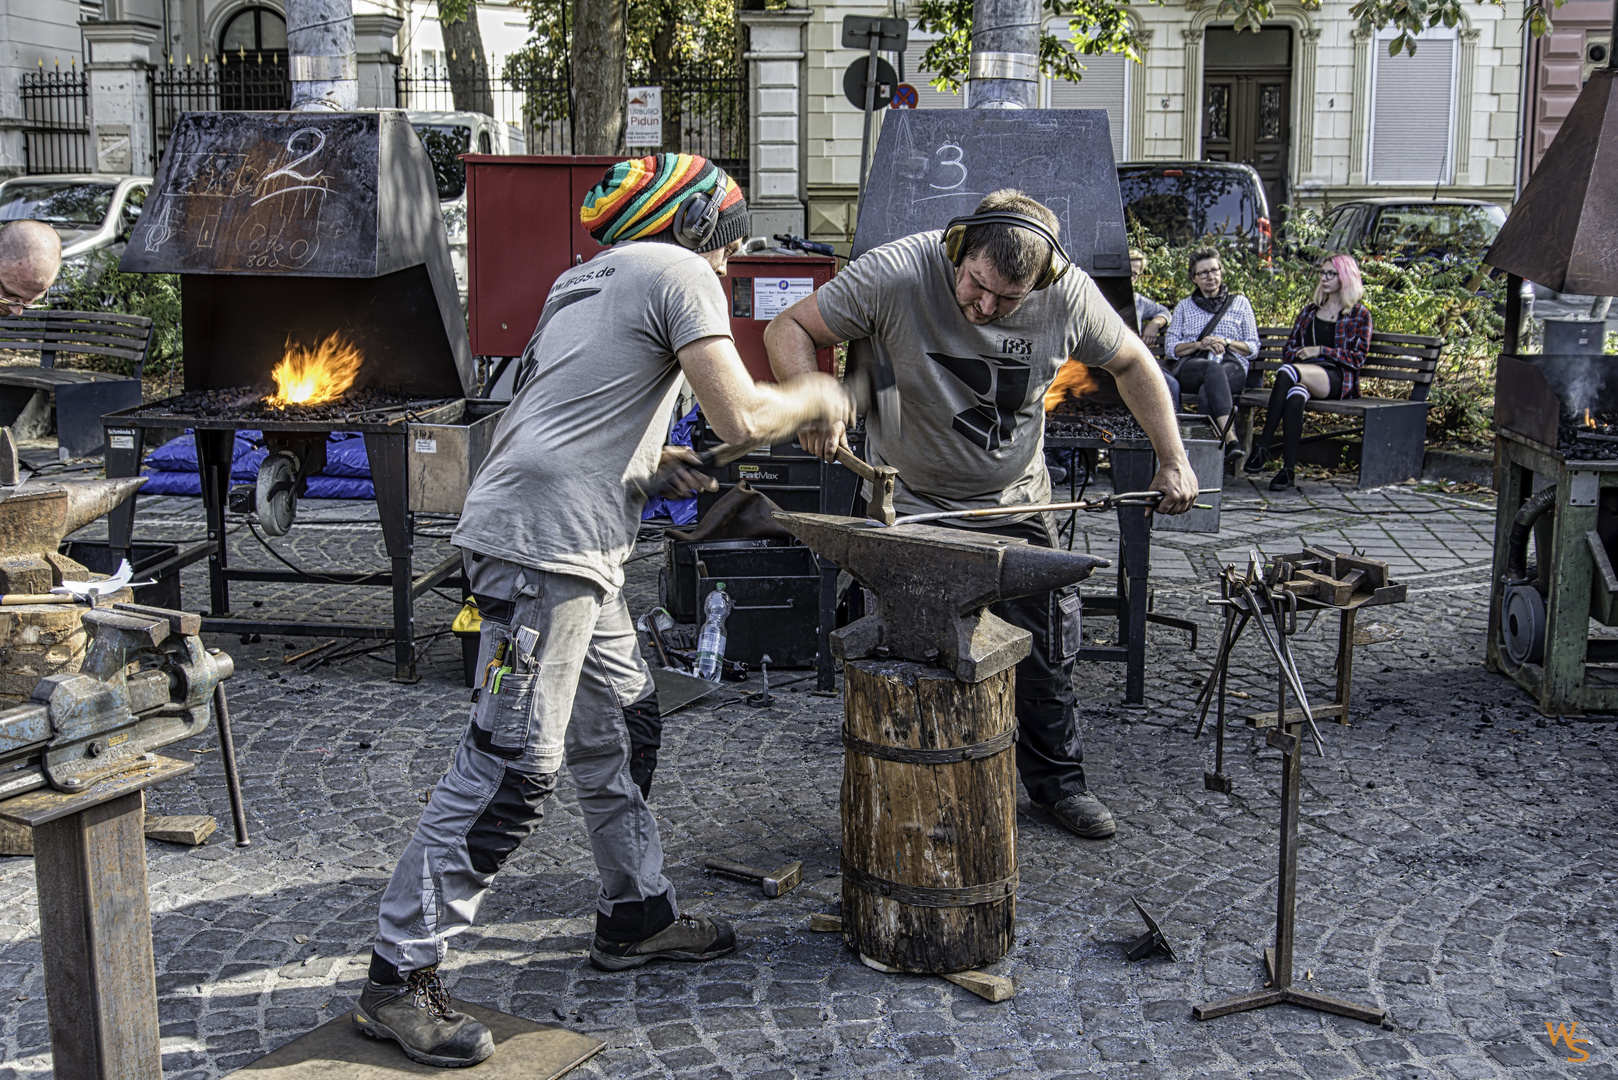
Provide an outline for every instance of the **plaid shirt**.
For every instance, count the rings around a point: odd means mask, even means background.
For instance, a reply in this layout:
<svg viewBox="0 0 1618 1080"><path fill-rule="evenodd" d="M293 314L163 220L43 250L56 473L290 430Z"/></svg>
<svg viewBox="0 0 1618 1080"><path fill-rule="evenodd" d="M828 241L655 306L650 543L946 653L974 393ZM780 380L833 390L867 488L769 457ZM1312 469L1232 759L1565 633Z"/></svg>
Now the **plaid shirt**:
<svg viewBox="0 0 1618 1080"><path fill-rule="evenodd" d="M1340 314L1336 324L1335 339L1331 345L1323 347L1319 357L1305 362L1336 365L1342 373L1342 395L1344 399L1359 397L1359 372L1366 359L1372 330L1372 315L1363 303L1358 303L1350 310ZM1314 343L1310 339L1318 306L1312 302L1305 305L1298 317L1282 353L1283 363L1297 362L1300 350Z"/></svg>

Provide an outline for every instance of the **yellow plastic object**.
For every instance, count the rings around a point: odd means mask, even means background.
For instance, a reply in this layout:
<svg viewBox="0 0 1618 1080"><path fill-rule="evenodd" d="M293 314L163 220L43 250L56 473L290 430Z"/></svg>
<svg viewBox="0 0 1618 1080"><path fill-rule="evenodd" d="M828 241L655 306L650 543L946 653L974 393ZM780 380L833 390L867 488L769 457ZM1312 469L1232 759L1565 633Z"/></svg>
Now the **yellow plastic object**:
<svg viewBox="0 0 1618 1080"><path fill-rule="evenodd" d="M469 598L454 620L451 628L453 633L478 633L481 629L481 617L475 598Z"/></svg>

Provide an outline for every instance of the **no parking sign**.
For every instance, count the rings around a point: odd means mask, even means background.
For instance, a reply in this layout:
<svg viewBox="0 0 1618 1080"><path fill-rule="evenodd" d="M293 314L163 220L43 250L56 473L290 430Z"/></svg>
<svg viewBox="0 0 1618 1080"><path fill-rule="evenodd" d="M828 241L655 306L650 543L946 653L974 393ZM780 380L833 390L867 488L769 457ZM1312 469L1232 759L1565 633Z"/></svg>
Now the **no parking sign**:
<svg viewBox="0 0 1618 1080"><path fill-rule="evenodd" d="M919 96L915 87L907 83L900 83L895 87L889 108L896 109L903 108L916 109L919 103Z"/></svg>

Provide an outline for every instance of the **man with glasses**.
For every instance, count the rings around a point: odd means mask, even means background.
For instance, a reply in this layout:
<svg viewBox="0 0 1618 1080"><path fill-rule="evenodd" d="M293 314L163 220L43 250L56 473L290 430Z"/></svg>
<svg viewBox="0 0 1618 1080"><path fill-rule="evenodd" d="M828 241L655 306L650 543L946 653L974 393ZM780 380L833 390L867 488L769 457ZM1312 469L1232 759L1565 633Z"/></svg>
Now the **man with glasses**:
<svg viewBox="0 0 1618 1080"><path fill-rule="evenodd" d="M1043 454L1044 394L1067 359L1106 369L1159 455L1161 467L1149 486L1165 495L1157 510L1174 515L1189 510L1197 491L1159 365L1089 278L1059 251L1058 218L1047 206L1010 188L987 195L972 216L871 249L828 283L772 320L764 338L777 379L800 377L816 369L816 349L848 340L850 363L871 370L879 358L893 371L902 417L879 416L867 425L866 458L898 469L894 500L897 513L1031 506L1051 501L1051 486ZM1016 670L1017 767L1031 801L1080 838L1103 839L1117 832L1113 814L1087 787L1073 678L1078 642L1079 597L1075 587L994 604L993 614L1032 634L1032 652ZM948 523L1055 546L1054 520L1047 511ZM798 434L804 449L830 460L845 442L841 423L808 426Z"/></svg>
<svg viewBox="0 0 1618 1080"><path fill-rule="evenodd" d="M31 220L18 220L6 224L0 231L0 306L7 315L16 316L29 307L39 306L60 272L62 245L56 230L40 222Z"/></svg>

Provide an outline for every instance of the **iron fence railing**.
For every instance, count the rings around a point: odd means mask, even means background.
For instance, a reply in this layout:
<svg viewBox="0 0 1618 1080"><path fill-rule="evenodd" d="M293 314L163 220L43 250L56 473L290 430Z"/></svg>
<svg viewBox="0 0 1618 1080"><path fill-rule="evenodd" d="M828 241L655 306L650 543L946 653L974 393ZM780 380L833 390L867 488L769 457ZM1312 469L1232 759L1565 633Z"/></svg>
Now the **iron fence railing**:
<svg viewBox="0 0 1618 1080"><path fill-rule="evenodd" d="M190 111L241 110L273 110L290 108L291 88L287 59L285 52L243 53L198 65L170 65L151 71L149 79L154 150L160 160L174 125L181 113Z"/></svg>
<svg viewBox="0 0 1618 1080"><path fill-rule="evenodd" d="M462 81L437 72L415 73L400 71L395 79L399 107L423 111L454 111L458 95L462 103L482 103L496 119L515 126L523 135L523 151L532 154L568 154L574 152L573 116L567 84L560 80L503 77ZM749 184L748 90L746 77L699 72L663 80L664 144L660 149L700 154L716 162L745 187Z"/></svg>
<svg viewBox="0 0 1618 1080"><path fill-rule="evenodd" d="M20 95L23 115L24 167L27 174L51 174L89 172L92 168L87 117L88 83L85 73L72 68L67 73L59 70L24 73L20 81Z"/></svg>

